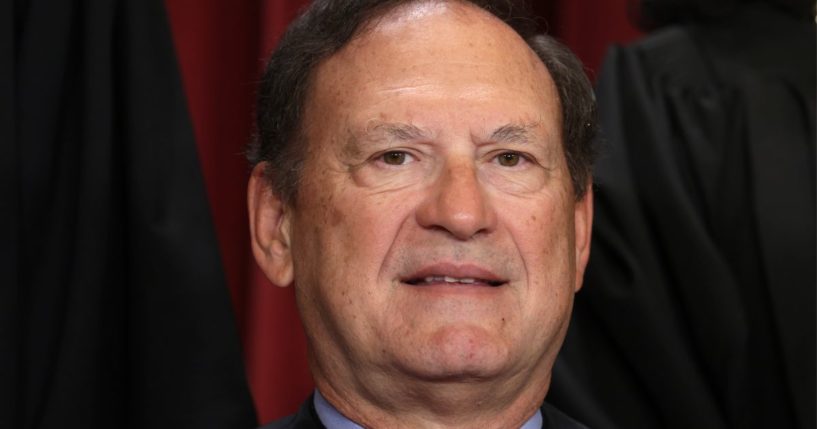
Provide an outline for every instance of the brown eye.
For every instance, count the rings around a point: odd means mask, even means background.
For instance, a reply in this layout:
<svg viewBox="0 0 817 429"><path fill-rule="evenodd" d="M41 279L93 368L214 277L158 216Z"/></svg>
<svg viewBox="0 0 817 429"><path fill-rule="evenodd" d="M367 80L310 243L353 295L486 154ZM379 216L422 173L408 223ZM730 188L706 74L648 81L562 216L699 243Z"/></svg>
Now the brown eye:
<svg viewBox="0 0 817 429"><path fill-rule="evenodd" d="M406 161L406 152L393 151L392 152L388 152L382 155L382 158L385 163L391 165L403 165Z"/></svg>
<svg viewBox="0 0 817 429"><path fill-rule="evenodd" d="M512 167L518 165L520 160L520 155L517 153L507 152L509 153L503 153L497 156L500 165L508 167Z"/></svg>

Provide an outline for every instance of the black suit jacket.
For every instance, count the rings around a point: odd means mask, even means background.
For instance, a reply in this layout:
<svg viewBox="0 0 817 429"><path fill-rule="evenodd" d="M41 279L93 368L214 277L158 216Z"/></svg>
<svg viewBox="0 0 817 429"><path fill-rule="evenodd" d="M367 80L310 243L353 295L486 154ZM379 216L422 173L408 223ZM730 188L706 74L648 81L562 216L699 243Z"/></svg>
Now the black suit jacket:
<svg viewBox="0 0 817 429"><path fill-rule="evenodd" d="M326 429L320 421L314 406L313 396L310 396L301 406L297 413L263 426L258 429ZM580 424L563 413L545 402L541 409L543 420L542 429L587 429L584 425Z"/></svg>

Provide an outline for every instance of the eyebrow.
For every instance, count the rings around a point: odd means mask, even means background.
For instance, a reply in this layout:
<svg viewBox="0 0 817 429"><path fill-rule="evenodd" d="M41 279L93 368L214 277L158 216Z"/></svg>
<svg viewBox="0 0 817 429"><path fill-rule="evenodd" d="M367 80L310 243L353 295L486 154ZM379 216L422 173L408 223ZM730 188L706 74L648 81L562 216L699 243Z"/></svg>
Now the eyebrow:
<svg viewBox="0 0 817 429"><path fill-rule="evenodd" d="M356 144L362 140L377 141L402 141L431 140L433 133L412 124L399 122L378 122L366 128L362 134L351 133L350 138L345 146L345 152L351 155L359 155L360 150ZM535 123L521 124L511 123L501 126L493 131L489 141L507 143L517 143L526 144L536 140L534 129L539 125Z"/></svg>
<svg viewBox="0 0 817 429"><path fill-rule="evenodd" d="M367 137L372 138L379 138L378 134L382 134L385 138L393 140L405 141L429 139L431 134L431 133L414 125L405 123L378 123L378 124L368 129L366 133Z"/></svg>
<svg viewBox="0 0 817 429"><path fill-rule="evenodd" d="M529 143L532 139L532 131L530 131L538 125L536 124L528 124L524 125L514 124L506 124L496 129L491 135L491 140L495 142L518 143Z"/></svg>
<svg viewBox="0 0 817 429"><path fill-rule="evenodd" d="M342 152L347 156L354 158L362 156L361 143L366 141L370 142L399 141L403 142L417 140L426 140L430 139L431 133L416 126L411 124L395 122L376 122L372 125L370 125L360 132L348 131L348 138L343 146Z"/></svg>

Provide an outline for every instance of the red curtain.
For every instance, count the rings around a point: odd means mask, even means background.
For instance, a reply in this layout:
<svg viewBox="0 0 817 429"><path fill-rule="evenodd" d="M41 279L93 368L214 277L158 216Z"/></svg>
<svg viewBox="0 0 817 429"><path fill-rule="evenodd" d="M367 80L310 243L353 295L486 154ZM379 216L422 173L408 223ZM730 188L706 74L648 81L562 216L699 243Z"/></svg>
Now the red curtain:
<svg viewBox="0 0 817 429"><path fill-rule="evenodd" d="M246 187L248 167L241 151L252 136L254 90L265 60L290 21L308 0L250 0L235 2L219 0L165 0L170 19L188 101L222 258L243 344L247 371L260 421L265 422L294 412L313 387L306 363L306 344L295 306L293 291L272 286L258 270L250 254L246 208ZM555 0L536 4L535 9L551 32L571 47L585 63L591 76L595 75L606 49L610 44L630 41L640 35L628 18L631 0Z"/></svg>

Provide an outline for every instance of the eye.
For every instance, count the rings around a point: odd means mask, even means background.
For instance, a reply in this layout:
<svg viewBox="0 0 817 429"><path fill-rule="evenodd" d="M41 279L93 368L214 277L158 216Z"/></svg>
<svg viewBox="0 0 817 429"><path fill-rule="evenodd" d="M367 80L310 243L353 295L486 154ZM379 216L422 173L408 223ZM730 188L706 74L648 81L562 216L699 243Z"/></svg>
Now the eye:
<svg viewBox="0 0 817 429"><path fill-rule="evenodd" d="M405 164L411 160L408 158L412 156L407 153L402 151L390 151L381 155L380 157L385 164L392 165L401 165Z"/></svg>
<svg viewBox="0 0 817 429"><path fill-rule="evenodd" d="M496 158L498 163L503 166L508 167L512 167L517 166L520 162L522 157L519 153L513 152L506 152L499 154Z"/></svg>

